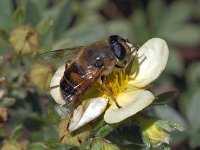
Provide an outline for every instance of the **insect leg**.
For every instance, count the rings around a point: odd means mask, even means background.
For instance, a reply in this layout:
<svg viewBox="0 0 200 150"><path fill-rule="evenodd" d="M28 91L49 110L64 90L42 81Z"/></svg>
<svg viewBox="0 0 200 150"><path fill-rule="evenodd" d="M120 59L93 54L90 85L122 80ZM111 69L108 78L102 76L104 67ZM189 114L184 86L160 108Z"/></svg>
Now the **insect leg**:
<svg viewBox="0 0 200 150"><path fill-rule="evenodd" d="M49 87L49 91L50 90L54 89L60 86L58 85L54 85L56 86Z"/></svg>
<svg viewBox="0 0 200 150"><path fill-rule="evenodd" d="M106 86L106 80L105 76L101 76L101 86L102 86L104 90L106 90L109 94L110 95L112 96L115 103L118 108L122 108L121 107L116 100L117 99L113 96L113 92Z"/></svg>

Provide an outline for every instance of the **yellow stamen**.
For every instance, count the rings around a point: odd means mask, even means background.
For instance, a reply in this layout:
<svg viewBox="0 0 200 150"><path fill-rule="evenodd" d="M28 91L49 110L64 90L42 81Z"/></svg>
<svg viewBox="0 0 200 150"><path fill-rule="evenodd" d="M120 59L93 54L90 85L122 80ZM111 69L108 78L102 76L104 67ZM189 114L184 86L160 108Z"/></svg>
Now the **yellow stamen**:
<svg viewBox="0 0 200 150"><path fill-rule="evenodd" d="M118 96L118 94L122 92L126 89L128 81L128 75L126 75L124 70L120 70L118 71L114 70L110 75L106 76L106 82L105 84L106 88L110 91L104 90L106 89L101 86L98 87L98 90L103 93L103 95L110 98L111 99L112 99Z"/></svg>

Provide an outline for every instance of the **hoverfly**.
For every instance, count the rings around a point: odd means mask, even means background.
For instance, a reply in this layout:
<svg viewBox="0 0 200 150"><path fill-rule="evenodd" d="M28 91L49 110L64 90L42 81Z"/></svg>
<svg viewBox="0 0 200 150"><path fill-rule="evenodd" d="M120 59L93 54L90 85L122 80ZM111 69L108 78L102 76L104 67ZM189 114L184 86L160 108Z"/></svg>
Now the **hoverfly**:
<svg viewBox="0 0 200 150"><path fill-rule="evenodd" d="M62 76L59 82L54 80L59 79L53 76L50 87L50 92L53 97L57 102L61 104L65 104L69 105L70 104L74 107L78 103L80 98L98 79L103 77L111 73L114 68L123 68L129 64L131 57L135 50L133 46L128 40L121 37L117 35L111 35L108 39L97 42L87 46L83 46L75 48L71 48L59 50L52 51L39 55L36 59L36 61L47 63L55 63L59 66L64 64L64 71L59 72L59 68L55 74ZM52 92L55 90L60 92L61 97L57 96L53 96Z"/></svg>

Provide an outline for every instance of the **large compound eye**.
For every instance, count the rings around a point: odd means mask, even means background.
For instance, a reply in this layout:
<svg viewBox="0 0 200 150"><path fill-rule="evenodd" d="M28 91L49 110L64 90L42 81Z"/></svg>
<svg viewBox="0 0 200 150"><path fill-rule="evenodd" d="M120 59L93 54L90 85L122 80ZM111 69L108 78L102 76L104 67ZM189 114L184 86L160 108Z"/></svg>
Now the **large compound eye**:
<svg viewBox="0 0 200 150"><path fill-rule="evenodd" d="M110 43L112 48L114 52L114 53L119 60L123 60L125 58L126 54L126 50L123 45L119 44L121 43L119 42L118 41L119 36L115 35L111 36L109 38L109 43Z"/></svg>
<svg viewBox="0 0 200 150"><path fill-rule="evenodd" d="M125 48L119 43L115 43L114 45L113 43L113 49L116 56L119 60L123 60L125 58L126 52Z"/></svg>
<svg viewBox="0 0 200 150"><path fill-rule="evenodd" d="M118 35L111 35L109 38L109 43L112 44L116 43L119 37Z"/></svg>

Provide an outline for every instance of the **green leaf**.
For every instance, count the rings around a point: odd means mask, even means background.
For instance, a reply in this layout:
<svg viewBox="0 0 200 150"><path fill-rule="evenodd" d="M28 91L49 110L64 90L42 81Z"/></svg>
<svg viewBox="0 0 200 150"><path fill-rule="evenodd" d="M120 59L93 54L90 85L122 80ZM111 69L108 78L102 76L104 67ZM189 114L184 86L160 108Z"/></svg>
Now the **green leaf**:
<svg viewBox="0 0 200 150"><path fill-rule="evenodd" d="M108 137L108 139L109 139L118 145L125 144L136 144L142 146L144 146L142 139L141 133L140 131L140 127L135 125L130 125L132 126L128 125L126 127L125 123L126 124L125 122L123 126L121 126L119 127L106 137Z"/></svg>
<svg viewBox="0 0 200 150"><path fill-rule="evenodd" d="M173 128L172 129L168 123L168 121L164 121L160 120L158 121L157 121L155 125L157 125L155 126L162 130L169 133L172 132Z"/></svg>
<svg viewBox="0 0 200 150"><path fill-rule="evenodd" d="M84 1L86 2L84 3L87 8L87 9L99 11L97 10L99 9L104 6L102 5L105 4L106 0L97 1L91 0L86 0L88 1Z"/></svg>
<svg viewBox="0 0 200 150"><path fill-rule="evenodd" d="M156 101L155 99L154 104L166 104L166 101L167 103L170 99L174 98L177 92L178 91L167 91L167 92L159 94L160 95L156 95Z"/></svg>
<svg viewBox="0 0 200 150"><path fill-rule="evenodd" d="M186 123L180 114L172 108L168 106L158 105L157 106L153 106L153 111L155 113L153 114L157 116L163 120L165 120L175 122L179 124L185 128L186 128L187 124Z"/></svg>
<svg viewBox="0 0 200 150"><path fill-rule="evenodd" d="M50 105L48 108L47 116L49 121L54 124L58 124L60 119L57 113L54 108L54 106Z"/></svg>
<svg viewBox="0 0 200 150"><path fill-rule="evenodd" d="M106 33L105 28L104 26L100 25L92 26L88 26L82 25L80 26L76 26L72 28L66 33L65 33L61 36L61 40L58 41L54 44L53 49L57 49L81 46L85 45L90 44L97 41L102 39L105 38Z"/></svg>
<svg viewBox="0 0 200 150"><path fill-rule="evenodd" d="M186 114L188 120L192 128L198 131L200 128L200 115L196 115L199 114L200 114L200 93L198 92L197 94L197 92L193 94L190 98L189 103L187 107Z"/></svg>
<svg viewBox="0 0 200 150"><path fill-rule="evenodd" d="M187 129L181 132L179 131L176 131L172 132L171 136L173 137L173 143L177 144L176 143L178 144L187 139L188 138L188 134L189 134L187 130Z"/></svg>
<svg viewBox="0 0 200 150"><path fill-rule="evenodd" d="M2 128L0 130L0 137L2 137L6 136L5 130Z"/></svg>
<svg viewBox="0 0 200 150"><path fill-rule="evenodd" d="M190 18L191 20L192 12L192 6L190 2L186 1L179 1L172 3L172 4L168 10L167 11L166 16L164 16L165 20L163 23L163 24L167 25L171 25L171 26L175 25L179 25L187 21L189 21Z"/></svg>
<svg viewBox="0 0 200 150"><path fill-rule="evenodd" d="M24 23L25 17L23 10L19 7L18 7L14 13L14 22L16 26L21 25Z"/></svg>
<svg viewBox="0 0 200 150"><path fill-rule="evenodd" d="M157 121L156 124L156 126L166 132L171 133L171 132L176 130L183 131L184 129L182 126L175 122L167 121L159 120L161 121Z"/></svg>
<svg viewBox="0 0 200 150"><path fill-rule="evenodd" d="M48 146L48 148L53 149L58 148L60 145L60 140L59 142L58 138L49 138L46 142L46 143Z"/></svg>
<svg viewBox="0 0 200 150"><path fill-rule="evenodd" d="M172 131L176 130L183 131L186 129L184 128L179 124L175 122L173 122L167 121L168 125L171 127Z"/></svg>
<svg viewBox="0 0 200 150"><path fill-rule="evenodd" d="M65 30L66 32L66 30L70 23L72 18L72 14L70 5L70 1L69 0L66 0L62 1L60 5L63 6L58 10L56 10L60 12L59 13L55 21L55 25L54 32L55 39L57 39Z"/></svg>
<svg viewBox="0 0 200 150"><path fill-rule="evenodd" d="M31 150L42 150L47 149L47 147L45 143L37 142L36 143L32 143L28 145L28 149Z"/></svg>
<svg viewBox="0 0 200 150"><path fill-rule="evenodd" d="M82 143L81 144L79 148L81 149L79 150L89 150L90 148L91 142L93 142L89 139L87 140L86 140Z"/></svg>
<svg viewBox="0 0 200 150"><path fill-rule="evenodd" d="M55 143L57 138L58 140L58 132L56 127L51 125L49 125L45 128L44 129L43 135L45 140L48 141L50 139L54 139L55 137Z"/></svg>
<svg viewBox="0 0 200 150"><path fill-rule="evenodd" d="M47 21L43 21L39 23L37 27L37 31L38 31L40 35L44 35L46 33L51 29L53 25L53 21L51 20Z"/></svg>
<svg viewBox="0 0 200 150"><path fill-rule="evenodd" d="M188 46L197 45L199 43L200 37L200 31L198 26L197 25L189 24L187 25L173 26L169 26L161 31L159 32L160 36L165 38L170 42L177 45Z"/></svg>
<svg viewBox="0 0 200 150"><path fill-rule="evenodd" d="M102 138L95 138L92 140L91 149L92 150L118 150L120 149L116 146L112 144L108 141Z"/></svg>
<svg viewBox="0 0 200 150"><path fill-rule="evenodd" d="M122 21L123 20L119 20L117 21L111 21L108 23L107 23L105 27L107 32L107 38L110 35L119 35L125 38L129 38L130 42L132 38L133 38L132 31L132 30L130 26L129 22L128 22L124 20Z"/></svg>
<svg viewBox="0 0 200 150"><path fill-rule="evenodd" d="M192 63L188 68L186 73L186 77L187 85L191 88L195 86L198 87L200 86L200 68L199 70L200 66L200 63L198 62L196 63Z"/></svg>
<svg viewBox="0 0 200 150"><path fill-rule="evenodd" d="M106 125L100 128L95 135L96 136L101 137L105 137L106 136L114 130L116 129L116 126L115 125L107 124Z"/></svg>
<svg viewBox="0 0 200 150"><path fill-rule="evenodd" d="M144 145L136 144L128 144L118 147L123 150L145 150L145 146Z"/></svg>
<svg viewBox="0 0 200 150"><path fill-rule="evenodd" d="M15 140L10 140L6 142L2 145L1 149L4 150L20 150L24 149L24 146L20 143Z"/></svg>
<svg viewBox="0 0 200 150"><path fill-rule="evenodd" d="M158 0L151 0L148 5L148 10L151 20L151 24L155 30L156 29L159 28L160 24L164 21L165 21L165 18L163 16L165 15L166 11L166 5L164 1Z"/></svg>
<svg viewBox="0 0 200 150"><path fill-rule="evenodd" d="M134 36L136 41L134 42L138 42L140 44L144 43L144 41L146 41L151 37L151 33L149 29L148 30L147 22L145 14L142 10L137 10L133 13L135 14L131 17L131 26L133 30L133 34Z"/></svg>
<svg viewBox="0 0 200 150"><path fill-rule="evenodd" d="M41 13L40 15L39 11L34 2L29 0L29 2L28 0L26 5L25 12L25 22L28 24L30 24L35 27L37 25L41 18Z"/></svg>
<svg viewBox="0 0 200 150"><path fill-rule="evenodd" d="M0 30L0 37L6 42L10 42L8 41L9 37L5 30L1 29Z"/></svg>
<svg viewBox="0 0 200 150"><path fill-rule="evenodd" d="M35 7L37 8L39 13L42 14L46 11L49 3L49 0L41 0L43 1L39 0L28 0L31 1L33 4L34 2Z"/></svg>
<svg viewBox="0 0 200 150"><path fill-rule="evenodd" d="M13 129L13 130L11 134L10 139L12 139L17 140L20 136L23 130L23 126L21 125L17 126Z"/></svg>
<svg viewBox="0 0 200 150"><path fill-rule="evenodd" d="M45 120L44 117L41 116L33 112L26 118L25 118L24 122L24 126L28 129L33 131L36 130L34 131L41 129L44 124Z"/></svg>
<svg viewBox="0 0 200 150"><path fill-rule="evenodd" d="M170 145L168 144L162 144L160 147L161 150L171 150Z"/></svg>
<svg viewBox="0 0 200 150"><path fill-rule="evenodd" d="M190 133L189 144L190 145L192 149L194 149L200 146L200 136L199 132L195 131L197 130L193 130L191 131L190 129Z"/></svg>
<svg viewBox="0 0 200 150"><path fill-rule="evenodd" d="M14 105L16 101L16 99L11 97L4 97L0 102L0 104L6 107L8 107Z"/></svg>
<svg viewBox="0 0 200 150"><path fill-rule="evenodd" d="M150 148L151 144L150 140L147 134L143 133L142 136L143 141L146 147L149 148Z"/></svg>
<svg viewBox="0 0 200 150"><path fill-rule="evenodd" d="M12 1L10 0L1 0L0 3L0 19L1 19L0 23L0 27L1 29L5 29L7 31L12 28L13 22L11 15L12 13Z"/></svg>
<svg viewBox="0 0 200 150"><path fill-rule="evenodd" d="M174 74L178 76L182 76L184 69L184 64L183 60L184 61L182 57L180 55L177 50L172 48L173 47L169 47L170 51L169 53L169 57L166 68L165 67L165 72L169 73L170 74Z"/></svg>

